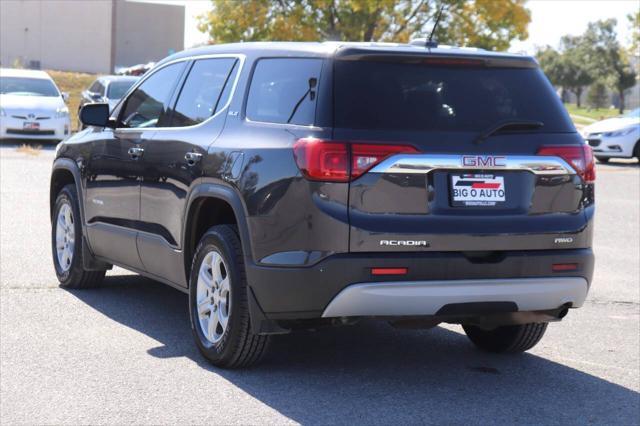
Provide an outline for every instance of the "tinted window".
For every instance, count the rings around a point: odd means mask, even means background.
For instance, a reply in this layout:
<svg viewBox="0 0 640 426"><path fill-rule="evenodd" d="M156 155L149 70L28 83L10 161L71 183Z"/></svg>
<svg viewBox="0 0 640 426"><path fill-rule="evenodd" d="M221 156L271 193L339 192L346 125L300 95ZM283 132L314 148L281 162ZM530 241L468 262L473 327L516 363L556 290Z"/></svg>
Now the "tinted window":
<svg viewBox="0 0 640 426"><path fill-rule="evenodd" d="M35 96L54 97L59 96L59 93L52 81L46 79L34 78L12 77L0 77L0 94L7 94L27 96Z"/></svg>
<svg viewBox="0 0 640 426"><path fill-rule="evenodd" d="M171 126L177 127L194 125L202 122L213 115L219 103L220 97L236 60L232 58L208 59L196 61L190 71L180 93L172 118Z"/></svg>
<svg viewBox="0 0 640 426"><path fill-rule="evenodd" d="M88 90L89 92L97 94L102 94L101 87L102 86L100 82L99 81L95 81L90 87Z"/></svg>
<svg viewBox="0 0 640 426"><path fill-rule="evenodd" d="M112 81L108 86L108 98L113 99L118 99L122 98L127 91L133 84L136 81Z"/></svg>
<svg viewBox="0 0 640 426"><path fill-rule="evenodd" d="M165 127L167 124L170 97L176 82L183 68L184 63L177 63L165 67L154 73L141 84L127 99L126 104L120 118L122 123L125 127L138 128Z"/></svg>
<svg viewBox="0 0 640 426"><path fill-rule="evenodd" d="M472 66L444 66L387 62L351 61L335 61L335 127L362 129L443 131L481 131L501 120L517 119L541 121L545 125L535 132L574 132L573 127L557 96L541 71L534 68L496 68Z"/></svg>
<svg viewBox="0 0 640 426"><path fill-rule="evenodd" d="M322 63L322 59L263 59L258 62L253 75L246 110L246 115L250 120L277 123L289 123L305 125L310 125L314 123L316 96ZM311 89L310 81L315 83L316 87Z"/></svg>

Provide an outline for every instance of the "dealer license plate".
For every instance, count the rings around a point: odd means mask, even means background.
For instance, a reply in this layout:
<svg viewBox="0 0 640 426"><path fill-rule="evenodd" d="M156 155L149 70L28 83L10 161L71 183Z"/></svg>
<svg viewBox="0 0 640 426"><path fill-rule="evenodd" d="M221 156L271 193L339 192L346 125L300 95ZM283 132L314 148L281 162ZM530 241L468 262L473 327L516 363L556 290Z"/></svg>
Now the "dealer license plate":
<svg viewBox="0 0 640 426"><path fill-rule="evenodd" d="M39 130L40 126L40 123L36 122L24 122L23 127L24 130Z"/></svg>
<svg viewBox="0 0 640 426"><path fill-rule="evenodd" d="M467 206L471 207L496 206L506 201L506 191L503 176L498 176L487 174L465 174L461 175L451 175L451 200L453 206Z"/></svg>

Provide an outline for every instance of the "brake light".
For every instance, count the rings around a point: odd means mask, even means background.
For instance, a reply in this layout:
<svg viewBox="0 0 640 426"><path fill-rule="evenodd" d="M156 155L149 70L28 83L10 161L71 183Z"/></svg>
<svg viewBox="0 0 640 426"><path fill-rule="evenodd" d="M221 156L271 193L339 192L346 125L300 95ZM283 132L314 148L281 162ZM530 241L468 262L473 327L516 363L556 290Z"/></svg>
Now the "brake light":
<svg viewBox="0 0 640 426"><path fill-rule="evenodd" d="M383 160L391 155L401 153L414 153L418 152L414 147L406 145L397 145L362 143L353 143L323 140L314 138L302 138L295 143L293 148L295 161L298 167L307 179L320 181L335 182L347 182L357 178Z"/></svg>
<svg viewBox="0 0 640 426"><path fill-rule="evenodd" d="M556 156L561 158L571 165L580 177L587 183L593 183L595 180L595 164L591 147L585 143L581 145L570 145L544 146L539 149L537 154L544 156Z"/></svg>

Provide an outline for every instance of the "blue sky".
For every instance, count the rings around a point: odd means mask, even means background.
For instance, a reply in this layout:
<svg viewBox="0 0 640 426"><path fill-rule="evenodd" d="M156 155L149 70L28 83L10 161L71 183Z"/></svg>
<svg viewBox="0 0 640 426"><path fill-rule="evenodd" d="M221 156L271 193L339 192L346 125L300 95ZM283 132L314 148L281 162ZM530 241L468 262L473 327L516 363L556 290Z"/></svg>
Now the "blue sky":
<svg viewBox="0 0 640 426"><path fill-rule="evenodd" d="M532 21L529 26L529 40L512 42L511 51L524 51L531 54L535 52L535 46L550 45L556 47L561 37L566 34L579 35L586 29L588 23L599 19L614 18L618 20L618 32L622 43L627 44L630 37L629 26L625 16L638 10L640 2L636 0L531 0L526 4L532 13ZM185 48L207 41L207 37L196 29L196 16L209 9L211 4L209 0L146 0L160 3L185 4Z"/></svg>

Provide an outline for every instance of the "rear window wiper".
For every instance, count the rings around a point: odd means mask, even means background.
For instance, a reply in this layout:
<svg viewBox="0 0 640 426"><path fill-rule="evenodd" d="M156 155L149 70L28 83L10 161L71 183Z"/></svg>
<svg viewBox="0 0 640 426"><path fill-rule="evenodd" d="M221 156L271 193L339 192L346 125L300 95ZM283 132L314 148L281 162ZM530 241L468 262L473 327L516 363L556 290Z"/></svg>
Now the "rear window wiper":
<svg viewBox="0 0 640 426"><path fill-rule="evenodd" d="M533 120L520 120L508 119L497 122L479 134L473 143L477 144L483 141L490 136L500 131L507 130L523 130L536 129L544 126L544 123L539 121Z"/></svg>

